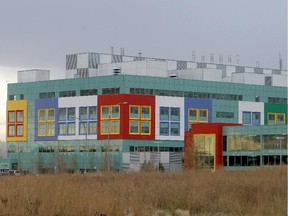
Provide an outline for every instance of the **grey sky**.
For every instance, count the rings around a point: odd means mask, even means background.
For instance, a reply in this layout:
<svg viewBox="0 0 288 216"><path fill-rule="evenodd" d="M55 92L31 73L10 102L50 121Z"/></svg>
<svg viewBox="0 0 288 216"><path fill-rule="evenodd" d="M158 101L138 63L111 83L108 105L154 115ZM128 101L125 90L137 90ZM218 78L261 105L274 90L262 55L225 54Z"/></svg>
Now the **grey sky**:
<svg viewBox="0 0 288 216"><path fill-rule="evenodd" d="M217 62L219 52L223 54L225 64L229 54L232 58L232 64L236 62L236 55L240 55L240 65L249 66L256 66L256 61L260 61L260 67L273 68L279 68L279 51L284 59L283 66L287 69L287 0L183 0L179 1L165 0L146 0L142 1L132 0L52 0L46 1L32 0L6 1L2 0L0 8L0 71L1 85L5 85L4 79L15 81L16 69L21 68L30 69L34 68L51 69L51 79L64 78L65 70L65 55L69 53L85 52L89 51L94 52L110 53L110 47L114 46L114 53L120 53L120 48L125 48L125 55L138 55L139 51L144 56L185 60L191 60L192 50L196 50L196 60L201 61L201 53L206 52L206 62L213 51ZM6 98L6 93L2 93L1 98ZM9 70L1 68L1 66L12 68Z"/></svg>
<svg viewBox="0 0 288 216"><path fill-rule="evenodd" d="M158 0L147 0L143 1L129 0L114 1L110 0L101 1L93 0L51 0L47 1L31 0L21 1L2 1L0 11L1 40L0 53L0 65L34 68L58 68L65 71L65 55L69 53L90 51L109 53L110 47L114 46L115 52L120 52L121 47L125 48L125 55L136 55L141 51L144 56L187 60L191 59L191 51L196 50L196 56L199 61L202 52L206 52L206 60L211 52L215 52L215 58L219 53L223 53L226 63L228 54L232 56L232 60L235 64L237 54L240 54L240 65L255 66L258 60L261 67L275 68L279 67L278 59L280 50L286 68L287 50L287 0L240 0L236 1L226 0L184 0L178 1Z"/></svg>

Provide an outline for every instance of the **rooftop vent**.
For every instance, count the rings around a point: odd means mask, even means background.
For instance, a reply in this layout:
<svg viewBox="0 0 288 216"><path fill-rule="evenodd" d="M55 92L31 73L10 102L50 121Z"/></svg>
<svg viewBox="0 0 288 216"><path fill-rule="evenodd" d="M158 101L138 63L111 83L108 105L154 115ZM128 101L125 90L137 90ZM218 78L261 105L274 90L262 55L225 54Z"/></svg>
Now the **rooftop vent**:
<svg viewBox="0 0 288 216"><path fill-rule="evenodd" d="M119 67L115 67L117 68L113 68L113 75L116 75L121 74L121 68Z"/></svg>
<svg viewBox="0 0 288 216"><path fill-rule="evenodd" d="M171 78L174 78L178 77L177 74L173 73L171 74L169 74L170 79Z"/></svg>

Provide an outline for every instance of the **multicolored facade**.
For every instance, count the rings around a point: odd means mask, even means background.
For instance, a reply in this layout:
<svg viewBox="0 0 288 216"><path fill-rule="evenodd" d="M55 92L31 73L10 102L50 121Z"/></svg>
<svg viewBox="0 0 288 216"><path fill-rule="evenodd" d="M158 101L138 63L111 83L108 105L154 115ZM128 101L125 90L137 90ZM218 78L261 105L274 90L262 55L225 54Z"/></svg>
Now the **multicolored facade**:
<svg viewBox="0 0 288 216"><path fill-rule="evenodd" d="M268 159L276 157L281 152L281 163L287 163L287 87L253 85L163 77L156 77L122 74L118 75L101 76L8 84L7 119L7 144L8 158L11 168L33 172L45 171L56 172L62 169L73 172L85 171L99 171L108 167L112 170L125 171L133 170L138 172L146 161L152 161L153 165L161 163L166 171L183 171L184 151L194 144L204 145L204 159L203 166L213 169L223 167L229 169L249 164L247 157L251 155L255 158L260 157L258 166L265 165ZM243 135L254 137L255 148L244 147ZM237 156L248 162L238 163ZM273 141L276 146L274 150L265 147L274 146ZM276 148L280 141L282 150ZM240 150L235 147L241 144ZM246 137L249 147L252 141L248 142ZM278 99L278 103L273 102Z"/></svg>

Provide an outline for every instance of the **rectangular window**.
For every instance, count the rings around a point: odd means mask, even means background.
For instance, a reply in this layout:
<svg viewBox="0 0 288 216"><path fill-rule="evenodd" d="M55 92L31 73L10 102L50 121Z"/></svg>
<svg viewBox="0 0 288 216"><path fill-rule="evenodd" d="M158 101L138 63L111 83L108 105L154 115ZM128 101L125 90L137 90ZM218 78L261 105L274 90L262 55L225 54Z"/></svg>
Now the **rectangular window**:
<svg viewBox="0 0 288 216"><path fill-rule="evenodd" d="M38 115L39 121L46 121L46 110L44 109L39 109L39 117Z"/></svg>
<svg viewBox="0 0 288 216"><path fill-rule="evenodd" d="M66 135L66 123L59 123L59 135Z"/></svg>
<svg viewBox="0 0 288 216"><path fill-rule="evenodd" d="M251 125L251 112L243 112L242 115L242 123L246 125Z"/></svg>
<svg viewBox="0 0 288 216"><path fill-rule="evenodd" d="M90 120L94 120L97 119L97 110L95 106L93 107L89 107L89 118Z"/></svg>
<svg viewBox="0 0 288 216"><path fill-rule="evenodd" d="M9 125L8 128L8 136L10 137L15 136L15 125Z"/></svg>
<svg viewBox="0 0 288 216"><path fill-rule="evenodd" d="M89 89L87 90L80 90L80 96L86 96L93 95L97 95L97 89Z"/></svg>
<svg viewBox="0 0 288 216"><path fill-rule="evenodd" d="M180 121L180 108L177 108L171 107L171 112L170 116L171 116L170 120L173 121Z"/></svg>
<svg viewBox="0 0 288 216"><path fill-rule="evenodd" d="M48 109L48 116L47 120L50 121L55 121L55 109Z"/></svg>
<svg viewBox="0 0 288 216"><path fill-rule="evenodd" d="M115 120L111 121L111 134L119 134L120 130L120 122L118 121L113 121Z"/></svg>
<svg viewBox="0 0 288 216"><path fill-rule="evenodd" d="M188 117L190 122L197 122L197 110L195 109L189 109L189 113Z"/></svg>
<svg viewBox="0 0 288 216"><path fill-rule="evenodd" d="M109 106L102 106L101 109L101 119L108 119L109 115Z"/></svg>
<svg viewBox="0 0 288 216"><path fill-rule="evenodd" d="M167 135L168 137L169 133L169 123L167 122L160 122L160 135Z"/></svg>
<svg viewBox="0 0 288 216"><path fill-rule="evenodd" d="M87 107L80 107L79 110L79 119L83 120L87 120Z"/></svg>
<svg viewBox="0 0 288 216"><path fill-rule="evenodd" d="M16 136L23 136L23 125L17 125L16 128Z"/></svg>
<svg viewBox="0 0 288 216"><path fill-rule="evenodd" d="M41 136L45 136L46 134L46 124L44 123L39 123L38 126L38 135Z"/></svg>
<svg viewBox="0 0 288 216"><path fill-rule="evenodd" d="M173 136L179 136L180 134L180 124L178 123L171 123L171 129L170 134Z"/></svg>
<svg viewBox="0 0 288 216"><path fill-rule="evenodd" d="M23 120L23 114L24 116L23 111L18 111L16 112L17 114L17 120L15 121L19 122L23 122L24 118Z"/></svg>
<svg viewBox="0 0 288 216"><path fill-rule="evenodd" d="M107 121L101 121L101 134L108 134L108 132L109 122Z"/></svg>
<svg viewBox="0 0 288 216"><path fill-rule="evenodd" d="M151 118L150 115L150 107L143 107L145 106L141 107L141 119L145 119L149 120Z"/></svg>
<svg viewBox="0 0 288 216"><path fill-rule="evenodd" d="M260 125L260 112L253 112L252 115L252 125Z"/></svg>
<svg viewBox="0 0 288 216"><path fill-rule="evenodd" d="M130 128L129 133L132 134L139 134L139 122L137 121L130 121Z"/></svg>
<svg viewBox="0 0 288 216"><path fill-rule="evenodd" d="M277 124L280 125L285 124L285 114L277 114Z"/></svg>
<svg viewBox="0 0 288 216"><path fill-rule="evenodd" d="M160 120L169 120L169 107L160 107Z"/></svg>
<svg viewBox="0 0 288 216"><path fill-rule="evenodd" d="M97 122L89 122L89 134L97 134Z"/></svg>
<svg viewBox="0 0 288 216"><path fill-rule="evenodd" d="M60 108L59 111L59 121L66 121L66 108Z"/></svg>
<svg viewBox="0 0 288 216"><path fill-rule="evenodd" d="M140 117L139 114L139 107L137 106L130 106L130 119L138 119Z"/></svg>
<svg viewBox="0 0 288 216"><path fill-rule="evenodd" d="M75 124L73 121L72 123L68 123L68 133L66 134L71 135L75 135Z"/></svg>
<svg viewBox="0 0 288 216"><path fill-rule="evenodd" d="M8 123L14 123L15 121L15 111L9 111L8 114Z"/></svg>
<svg viewBox="0 0 288 216"><path fill-rule="evenodd" d="M75 119L75 115L76 117L75 112L75 108L68 108L67 110L68 114L67 118L68 116L67 120L70 121L74 121Z"/></svg>
<svg viewBox="0 0 288 216"><path fill-rule="evenodd" d="M208 122L208 110L204 109L199 109L199 122Z"/></svg>
<svg viewBox="0 0 288 216"><path fill-rule="evenodd" d="M86 135L87 132L88 134L87 122L79 122L80 132L81 135Z"/></svg>
<svg viewBox="0 0 288 216"><path fill-rule="evenodd" d="M273 125L276 124L276 114L274 113L268 113L268 123L269 125Z"/></svg>
<svg viewBox="0 0 288 216"><path fill-rule="evenodd" d="M112 106L111 109L112 109L111 112L111 118L114 119L118 119L120 114L118 113L120 113L120 109L119 105L115 106Z"/></svg>
<svg viewBox="0 0 288 216"><path fill-rule="evenodd" d="M53 123L49 123L47 124L48 128L47 126L48 131L47 132L47 136L54 136L55 134L55 124Z"/></svg>
<svg viewBox="0 0 288 216"><path fill-rule="evenodd" d="M142 121L141 124L141 134L150 134L150 122Z"/></svg>

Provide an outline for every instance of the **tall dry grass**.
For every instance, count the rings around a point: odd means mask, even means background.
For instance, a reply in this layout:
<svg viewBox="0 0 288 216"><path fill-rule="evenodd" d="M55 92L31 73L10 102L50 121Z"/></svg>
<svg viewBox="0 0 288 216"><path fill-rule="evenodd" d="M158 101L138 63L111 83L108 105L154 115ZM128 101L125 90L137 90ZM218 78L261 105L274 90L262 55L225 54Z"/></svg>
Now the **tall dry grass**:
<svg viewBox="0 0 288 216"><path fill-rule="evenodd" d="M73 215L77 216L94 215L120 216L125 215L190 215L260 215L287 215L287 170L285 166L281 168L265 168L251 171L239 172L207 172L171 173L136 173L104 174L42 175L10 176L0 177L0 215L39 215L56 216Z"/></svg>

